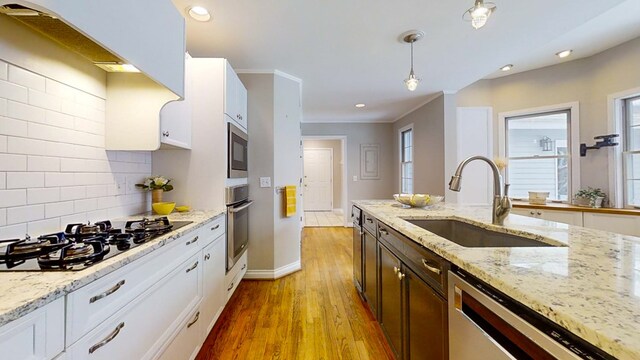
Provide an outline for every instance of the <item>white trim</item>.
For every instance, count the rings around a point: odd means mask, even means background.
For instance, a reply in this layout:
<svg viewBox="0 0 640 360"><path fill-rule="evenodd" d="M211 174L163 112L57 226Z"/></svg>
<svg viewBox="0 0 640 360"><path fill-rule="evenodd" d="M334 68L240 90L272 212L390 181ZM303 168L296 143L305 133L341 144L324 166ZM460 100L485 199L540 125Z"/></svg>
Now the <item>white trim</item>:
<svg viewBox="0 0 640 360"><path fill-rule="evenodd" d="M334 202L333 199L334 193L333 189L334 181L333 177L334 177L333 171L334 163L334 159L333 148L305 148L303 139L303 178L304 176L304 164L305 152L308 150L322 150L324 151L328 150L330 154L330 164L329 162L330 170L330 195L331 203L328 209L318 209L308 210L303 207L303 211L333 211ZM304 192L304 189L301 190Z"/></svg>
<svg viewBox="0 0 640 360"><path fill-rule="evenodd" d="M301 136L301 141L308 140L340 140L342 147L341 146L342 157L341 161L342 165L342 185L341 194L343 214L344 220L344 226L347 227L351 222L350 216L346 216L350 213L348 206L349 206L348 195L348 187L347 174L348 170L347 141L348 141L347 136L343 135L311 135L307 136Z"/></svg>
<svg viewBox="0 0 640 360"><path fill-rule="evenodd" d="M398 162L399 166L398 170L399 184L398 193L402 193L402 158L403 154L402 141L402 133L408 130L412 130L411 135L412 135L411 142L411 154L412 164L415 165L414 156L415 138L414 133L415 135L415 131L414 123L411 123L399 129L397 133L398 135L398 147L399 153ZM415 185L415 171L412 171L412 180ZM415 189L412 184L413 191Z"/></svg>
<svg viewBox="0 0 640 360"><path fill-rule="evenodd" d="M580 171L580 144L579 101L571 102L539 107L498 113L498 146L499 144L498 152L500 157L505 157L505 124L506 118L533 114L566 110L570 110L570 118L569 122L570 130L571 154L571 185L570 194L567 195L569 203L574 193L579 190L581 186Z"/></svg>
<svg viewBox="0 0 640 360"><path fill-rule="evenodd" d="M638 87L607 95L607 124L609 134L621 134L618 143L621 144L608 153L608 161L609 165L615 168L609 170L609 199L611 207L621 208L625 207L624 190L624 185L623 162L622 154L624 146L624 126L622 122L623 116L621 112L622 105L622 101L628 98L640 95L640 87Z"/></svg>
<svg viewBox="0 0 640 360"><path fill-rule="evenodd" d="M457 94L458 90L442 90L442 94L445 95L453 95Z"/></svg>
<svg viewBox="0 0 640 360"><path fill-rule="evenodd" d="M271 70L263 69L239 69L234 71L238 74L271 74L280 76L302 84L303 80L297 77L276 69Z"/></svg>
<svg viewBox="0 0 640 360"><path fill-rule="evenodd" d="M302 269L300 260L299 260L292 263L278 268L273 270L247 270L243 278L245 279L264 280L274 280L285 276L298 271Z"/></svg>
<svg viewBox="0 0 640 360"><path fill-rule="evenodd" d="M364 120L360 121L351 119L351 120L346 121L334 120L312 120L302 121L302 123L318 123L325 124L323 123L338 124L366 124L373 123L371 124L384 123L392 123L396 120Z"/></svg>

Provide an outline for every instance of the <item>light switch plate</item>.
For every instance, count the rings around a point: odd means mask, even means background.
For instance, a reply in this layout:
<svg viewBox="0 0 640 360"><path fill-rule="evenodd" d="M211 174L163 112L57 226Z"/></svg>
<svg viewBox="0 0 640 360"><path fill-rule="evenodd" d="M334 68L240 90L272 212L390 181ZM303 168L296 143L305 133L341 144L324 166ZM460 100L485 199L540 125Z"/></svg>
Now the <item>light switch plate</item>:
<svg viewBox="0 0 640 360"><path fill-rule="evenodd" d="M271 178L269 177L260 177L260 187L263 188L267 188L271 187Z"/></svg>
<svg viewBox="0 0 640 360"><path fill-rule="evenodd" d="M358 179L357 175L355 176L353 176L353 180L354 182L358 181Z"/></svg>

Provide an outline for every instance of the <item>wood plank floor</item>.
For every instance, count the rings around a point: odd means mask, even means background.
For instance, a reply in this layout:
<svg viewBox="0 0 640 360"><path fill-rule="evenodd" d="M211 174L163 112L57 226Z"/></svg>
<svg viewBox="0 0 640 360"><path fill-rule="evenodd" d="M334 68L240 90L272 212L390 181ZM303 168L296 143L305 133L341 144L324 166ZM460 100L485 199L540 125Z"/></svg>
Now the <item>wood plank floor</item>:
<svg viewBox="0 0 640 360"><path fill-rule="evenodd" d="M200 360L213 359L368 359L394 359L379 326L355 290L352 280L352 245L351 228L306 228L303 233L302 250L302 270L296 273L274 281L255 281L243 280L230 300L217 323L209 335L196 359Z"/></svg>

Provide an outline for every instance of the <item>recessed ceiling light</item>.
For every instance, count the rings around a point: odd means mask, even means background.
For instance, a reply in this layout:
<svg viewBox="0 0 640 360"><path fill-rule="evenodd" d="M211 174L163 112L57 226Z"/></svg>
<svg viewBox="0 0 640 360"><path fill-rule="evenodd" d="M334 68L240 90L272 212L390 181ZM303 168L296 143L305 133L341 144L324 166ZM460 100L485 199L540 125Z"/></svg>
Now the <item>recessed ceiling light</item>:
<svg viewBox="0 0 640 360"><path fill-rule="evenodd" d="M506 71L510 71L513 67L513 65L512 64L508 64L500 68L500 70L506 72Z"/></svg>
<svg viewBox="0 0 640 360"><path fill-rule="evenodd" d="M569 49L568 50L564 50L557 53L555 54L560 58L565 58L569 56L572 52L574 50Z"/></svg>
<svg viewBox="0 0 640 360"><path fill-rule="evenodd" d="M357 108L362 108L366 106L364 103L359 103L354 106Z"/></svg>
<svg viewBox="0 0 640 360"><path fill-rule="evenodd" d="M205 8L201 6L193 6L187 9L187 10L190 17L197 21L205 22L210 20L211 19L211 15L210 15L208 10Z"/></svg>

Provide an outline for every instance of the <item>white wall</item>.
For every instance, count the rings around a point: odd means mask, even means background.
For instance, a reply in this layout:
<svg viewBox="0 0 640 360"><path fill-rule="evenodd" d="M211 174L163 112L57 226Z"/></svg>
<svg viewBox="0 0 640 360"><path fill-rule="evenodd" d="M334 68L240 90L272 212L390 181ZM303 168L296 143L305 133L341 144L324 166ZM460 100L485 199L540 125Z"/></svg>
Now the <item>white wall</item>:
<svg viewBox="0 0 640 360"><path fill-rule="evenodd" d="M142 212L148 209L147 194L135 189L134 184L142 181L151 171L151 155L147 152L106 152L104 146L105 91L105 77L103 71L80 65L87 61L5 18L0 18L0 131L0 239L23 237L27 233L33 236L60 230L66 223L103 220ZM10 61L3 58L4 54L10 54ZM92 93L81 89L95 89ZM7 36L18 33L19 37Z"/></svg>

